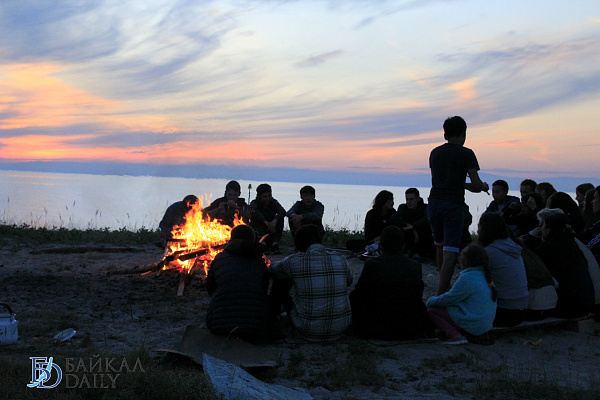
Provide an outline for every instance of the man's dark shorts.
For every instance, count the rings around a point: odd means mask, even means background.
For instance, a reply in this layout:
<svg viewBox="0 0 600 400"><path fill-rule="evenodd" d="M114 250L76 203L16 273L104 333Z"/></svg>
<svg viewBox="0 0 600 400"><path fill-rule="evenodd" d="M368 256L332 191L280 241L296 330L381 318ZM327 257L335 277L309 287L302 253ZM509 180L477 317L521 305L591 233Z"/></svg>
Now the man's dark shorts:
<svg viewBox="0 0 600 400"><path fill-rule="evenodd" d="M427 211L429 223L430 223L434 242L436 246L444 246L442 250L459 253L463 229L465 211L464 210L464 205L446 200L432 199L428 200L428 206Z"/></svg>

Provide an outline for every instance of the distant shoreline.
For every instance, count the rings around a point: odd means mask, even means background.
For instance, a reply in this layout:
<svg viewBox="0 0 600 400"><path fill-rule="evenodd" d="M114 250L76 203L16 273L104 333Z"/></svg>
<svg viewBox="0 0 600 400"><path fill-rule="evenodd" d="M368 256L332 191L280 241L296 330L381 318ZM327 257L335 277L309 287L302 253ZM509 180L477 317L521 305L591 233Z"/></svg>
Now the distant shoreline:
<svg viewBox="0 0 600 400"><path fill-rule="evenodd" d="M69 173L99 175L167 177L194 179L208 179L245 180L269 182L294 182L310 184L329 184L368 185L394 187L419 187L424 188L431 187L429 169L418 170L411 174L406 173L374 172L332 171L326 171L306 169L284 168L264 168L252 166L226 165L159 165L139 163L103 163L51 161L5 162L0 162L0 170L57 173ZM600 179L594 178L560 176L540 178L531 173L530 178L540 182L546 181L552 183L557 190L572 193L577 185L588 181L596 186L600 185ZM506 175L502 175L503 170L493 174L484 171L480 173L481 178L490 184L497 179L502 179L508 182L511 189L516 189L524 178L515 176L515 171L506 171Z"/></svg>

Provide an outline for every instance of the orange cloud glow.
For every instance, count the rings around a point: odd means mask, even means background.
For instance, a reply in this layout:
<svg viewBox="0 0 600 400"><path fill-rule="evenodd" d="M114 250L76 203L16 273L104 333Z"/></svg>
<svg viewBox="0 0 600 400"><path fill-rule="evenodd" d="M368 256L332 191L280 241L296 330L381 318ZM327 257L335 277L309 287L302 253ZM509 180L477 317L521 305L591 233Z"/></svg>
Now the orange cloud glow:
<svg viewBox="0 0 600 400"><path fill-rule="evenodd" d="M128 111L125 106L116 101L99 97L77 88L71 86L56 76L62 70L60 66L49 64L19 64L2 67L2 77L0 81L0 90L3 94L0 98L0 111L10 116L0 120L0 129L15 129L31 127L57 127L85 123L95 123L116 126L120 130L143 130L174 131L163 116L141 115L118 116Z"/></svg>

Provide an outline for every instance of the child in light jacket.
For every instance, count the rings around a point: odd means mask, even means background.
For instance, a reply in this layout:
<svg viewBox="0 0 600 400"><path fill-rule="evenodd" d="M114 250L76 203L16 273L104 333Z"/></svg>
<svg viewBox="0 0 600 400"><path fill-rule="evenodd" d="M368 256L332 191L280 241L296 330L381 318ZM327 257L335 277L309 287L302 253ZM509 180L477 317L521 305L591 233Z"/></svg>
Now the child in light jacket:
<svg viewBox="0 0 600 400"><path fill-rule="evenodd" d="M476 244L472 244L463 249L458 258L460 268L463 269L451 290L439 296L430 297L426 303L430 316L436 325L449 339L443 343L447 344L463 344L468 342L462 332L477 336L484 334L492 328L496 312L496 302L497 292L491 277L487 254L484 248Z"/></svg>

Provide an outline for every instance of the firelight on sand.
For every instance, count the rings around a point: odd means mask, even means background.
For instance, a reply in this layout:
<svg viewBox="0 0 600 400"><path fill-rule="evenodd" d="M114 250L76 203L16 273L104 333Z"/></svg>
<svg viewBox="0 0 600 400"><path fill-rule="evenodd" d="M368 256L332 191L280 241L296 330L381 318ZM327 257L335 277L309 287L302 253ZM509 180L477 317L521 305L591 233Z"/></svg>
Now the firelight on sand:
<svg viewBox="0 0 600 400"><path fill-rule="evenodd" d="M183 254L205 249L206 253L187 260L181 260L177 258L163 267L163 269L180 269L180 271L189 274L198 263L202 263L205 273L207 273L210 263L218 253L222 251L222 246L226 244L230 239L232 227L219 223L218 221L203 217L202 197L186 215L186 221L184 225L177 226L172 230L174 240L168 242L165 251L165 257L177 254ZM234 220L234 226L244 224L244 220L239 219L237 214Z"/></svg>

